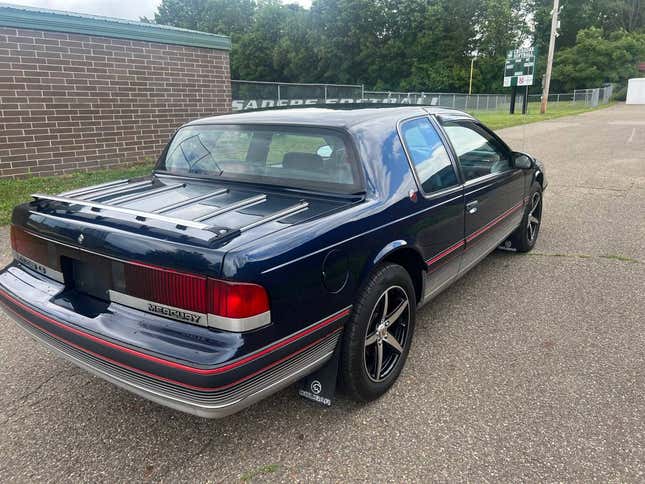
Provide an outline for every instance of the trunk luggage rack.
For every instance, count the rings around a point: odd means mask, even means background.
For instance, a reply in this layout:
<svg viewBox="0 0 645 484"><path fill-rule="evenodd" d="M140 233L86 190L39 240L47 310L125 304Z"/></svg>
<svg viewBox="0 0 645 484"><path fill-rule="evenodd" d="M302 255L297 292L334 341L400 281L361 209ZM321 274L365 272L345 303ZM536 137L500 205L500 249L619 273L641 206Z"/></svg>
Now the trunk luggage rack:
<svg viewBox="0 0 645 484"><path fill-rule="evenodd" d="M32 194L36 203L56 202L67 206L70 213L72 206L87 208L94 212L101 213L101 217L110 218L106 212L113 212L131 216L138 222L158 221L174 225L177 230L195 229L210 232L216 235L209 240L217 240L238 234L272 221L276 221L301 212L308 209L309 203L304 200L273 213L268 214L253 222L234 228L222 227L205 222L222 214L266 202L268 195L262 194L243 199L221 207L193 219L187 219L166 215L166 213L182 208L228 193L230 191L224 188L200 195L150 211L144 211L118 206L121 204L145 198L185 187L184 183L169 185L155 185L155 179L130 183L128 180L120 180L62 193L60 195ZM118 195L105 202L96 201L106 197ZM150 186L150 190L138 191L146 186Z"/></svg>

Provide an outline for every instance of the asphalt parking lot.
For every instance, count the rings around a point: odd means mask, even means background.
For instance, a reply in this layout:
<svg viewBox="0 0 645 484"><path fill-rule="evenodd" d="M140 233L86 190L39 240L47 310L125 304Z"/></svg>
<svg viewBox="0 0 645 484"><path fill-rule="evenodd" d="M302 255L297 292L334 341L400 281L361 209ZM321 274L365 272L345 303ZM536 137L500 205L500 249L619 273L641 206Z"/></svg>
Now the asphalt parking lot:
<svg viewBox="0 0 645 484"><path fill-rule="evenodd" d="M550 185L545 197L544 218L538 245L530 256L497 251L421 311L406 371L390 393L364 407L339 398L331 409L323 409L300 399L292 387L226 420L209 421L168 410L119 389L56 358L25 335L0 311L0 479L8 481L229 481L242 480L275 481L310 480L343 481L641 481L645 478L645 107L620 105L582 115L508 129L499 132L515 149L534 153L546 163ZM0 263L9 262L7 228L0 229Z"/></svg>

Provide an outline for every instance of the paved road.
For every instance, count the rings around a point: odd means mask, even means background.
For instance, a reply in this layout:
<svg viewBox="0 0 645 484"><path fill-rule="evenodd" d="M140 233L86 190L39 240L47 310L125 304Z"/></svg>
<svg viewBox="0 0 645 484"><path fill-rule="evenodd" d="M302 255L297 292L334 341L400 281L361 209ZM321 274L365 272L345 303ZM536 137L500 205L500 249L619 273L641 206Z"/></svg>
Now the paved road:
<svg viewBox="0 0 645 484"><path fill-rule="evenodd" d="M23 335L6 317L0 314L0 474L3 480L103 481L126 480L179 481L291 480L448 481L644 481L645 470L645 107L618 106L584 115L504 130L501 134L517 149L533 152L547 163L550 183L545 204L545 218L538 246L531 256L496 252L419 314L419 323L407 368L395 388L379 401L362 407L340 399L332 409L320 409L296 397L294 389L286 390L225 421L206 421L163 408L122 391L54 357ZM0 257L8 258L6 229L0 234Z"/></svg>

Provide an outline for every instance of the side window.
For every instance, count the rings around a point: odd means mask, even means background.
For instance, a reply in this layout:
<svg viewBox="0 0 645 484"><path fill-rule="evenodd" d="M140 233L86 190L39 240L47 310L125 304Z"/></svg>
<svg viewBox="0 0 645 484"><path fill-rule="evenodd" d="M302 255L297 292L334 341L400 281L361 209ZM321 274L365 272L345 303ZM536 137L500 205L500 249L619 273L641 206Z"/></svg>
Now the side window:
<svg viewBox="0 0 645 484"><path fill-rule="evenodd" d="M494 173L506 171L511 169L510 156L506 151L491 134L473 122L466 121L447 121L442 124L457 154L465 179L470 180Z"/></svg>
<svg viewBox="0 0 645 484"><path fill-rule="evenodd" d="M457 185L458 181L448 153L439 135L426 117L415 119L404 123L401 128L402 137L416 171L423 190L427 194Z"/></svg>

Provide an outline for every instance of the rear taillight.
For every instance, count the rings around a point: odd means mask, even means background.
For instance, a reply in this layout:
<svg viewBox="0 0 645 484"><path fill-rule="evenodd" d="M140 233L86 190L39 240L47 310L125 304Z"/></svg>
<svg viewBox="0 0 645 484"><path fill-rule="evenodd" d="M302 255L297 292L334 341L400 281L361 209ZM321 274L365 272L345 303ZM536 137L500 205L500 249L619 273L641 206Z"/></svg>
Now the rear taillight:
<svg viewBox="0 0 645 484"><path fill-rule="evenodd" d="M115 262L113 266L110 298L116 302L151 311L149 302L196 313L206 317L192 318L167 308L155 309L155 312L177 319L231 331L248 331L270 323L270 311L268 294L262 286L255 284L224 281L136 262ZM11 226L10 236L12 247L18 254L46 267L49 255L47 241L33 236L19 227ZM58 265L52 263L52 269L45 267L40 271L51 277L59 273L58 281L63 282L63 274L56 272ZM119 298L119 294L128 296L142 300L135 304L126 298Z"/></svg>
<svg viewBox="0 0 645 484"><path fill-rule="evenodd" d="M206 277L199 276L136 263L125 263L124 268L125 288L128 295L142 299L201 313L207 313L207 286Z"/></svg>
<svg viewBox="0 0 645 484"><path fill-rule="evenodd" d="M32 236L20 228L12 225L10 231L11 245L14 251L23 256L36 262L43 264L47 264L47 255L48 253L46 241Z"/></svg>
<svg viewBox="0 0 645 484"><path fill-rule="evenodd" d="M227 318L239 319L252 317L269 311L269 302L266 290L261 286L255 284L243 283L235 283L212 279L208 279L209 307L209 313L219 316Z"/></svg>
<svg viewBox="0 0 645 484"><path fill-rule="evenodd" d="M125 294L137 298L207 315L207 326L234 331L247 331L270 323L270 311L268 294L263 287L255 284L229 282L138 263L124 263Z"/></svg>

